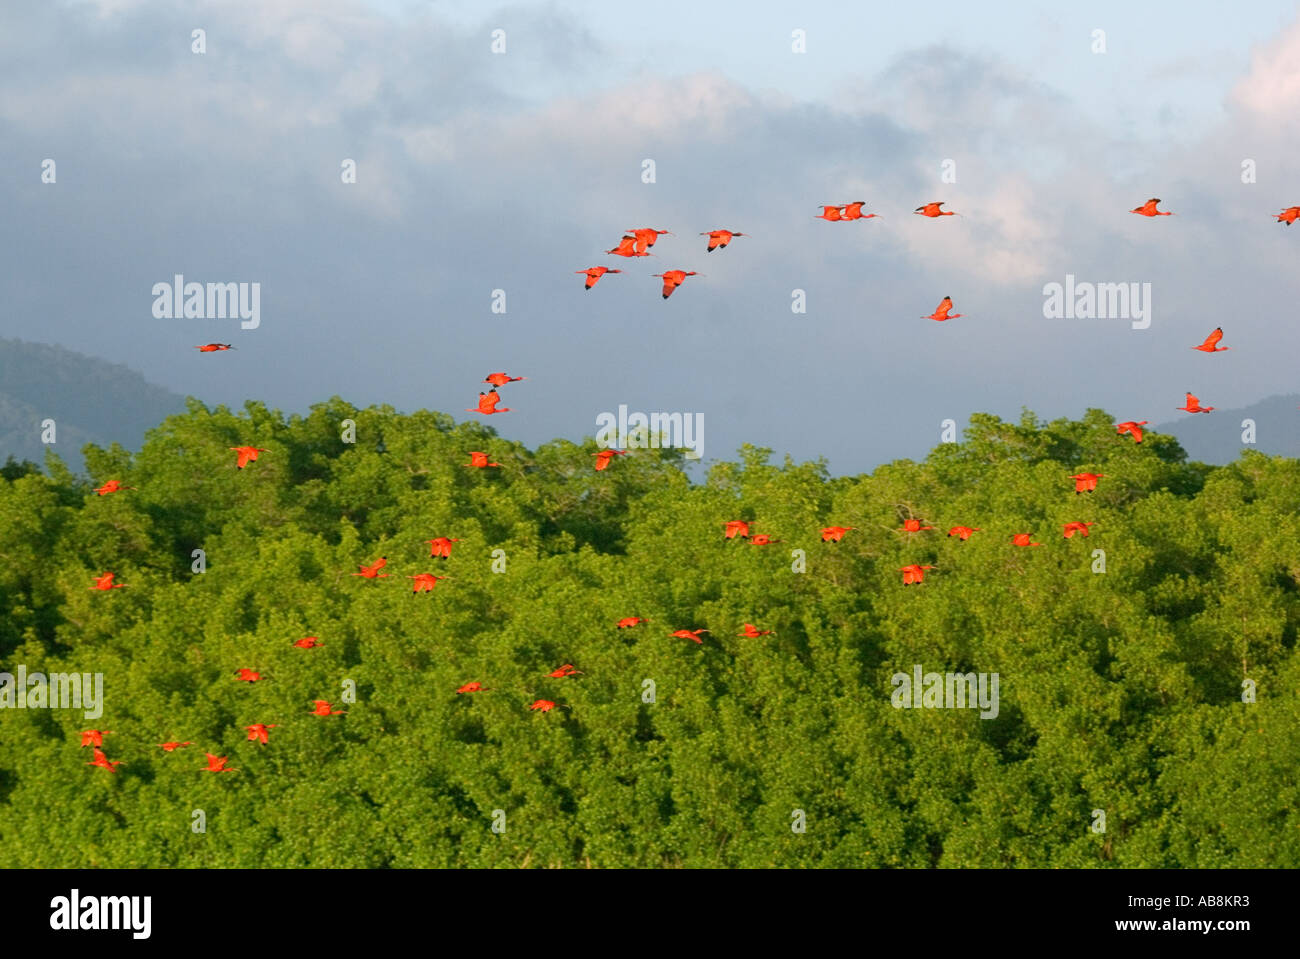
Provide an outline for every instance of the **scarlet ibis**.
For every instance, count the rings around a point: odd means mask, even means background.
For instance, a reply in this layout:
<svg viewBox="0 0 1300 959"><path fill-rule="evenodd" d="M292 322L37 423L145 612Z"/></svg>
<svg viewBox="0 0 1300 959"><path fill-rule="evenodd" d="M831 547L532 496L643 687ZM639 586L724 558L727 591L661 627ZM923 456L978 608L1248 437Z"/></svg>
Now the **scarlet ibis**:
<svg viewBox="0 0 1300 959"><path fill-rule="evenodd" d="M712 252L716 249L727 247L734 237L746 236L746 234L738 232L726 230L714 230L700 233L709 237L707 252Z"/></svg>
<svg viewBox="0 0 1300 959"><path fill-rule="evenodd" d="M1013 534L1012 541L1013 545L1020 547L1024 547L1041 546L1041 543L1031 542L1031 534L1025 533Z"/></svg>
<svg viewBox="0 0 1300 959"><path fill-rule="evenodd" d="M690 630L680 629L671 633L672 637L687 639L702 645L702 640L698 637L702 633L710 632L708 629L700 628L702 629Z"/></svg>
<svg viewBox="0 0 1300 959"><path fill-rule="evenodd" d="M510 412L510 408L498 408L501 399L495 388L485 393L480 390L477 408L467 408L466 411L475 412L487 415L498 413Z"/></svg>
<svg viewBox="0 0 1300 959"><path fill-rule="evenodd" d="M627 451L623 451L610 449L605 449L593 454L597 459L594 465L596 471L603 471L608 467L610 462L614 456L627 455Z"/></svg>
<svg viewBox="0 0 1300 959"><path fill-rule="evenodd" d="M1147 424L1148 421L1127 421L1122 423L1117 424L1117 435L1132 435L1136 443L1139 444L1143 441L1144 434L1141 427Z"/></svg>
<svg viewBox="0 0 1300 959"><path fill-rule="evenodd" d="M261 674L249 668L241 668L237 670L237 681L249 682L250 683L257 682L263 678Z"/></svg>
<svg viewBox="0 0 1300 959"><path fill-rule="evenodd" d="M123 764L123 761L110 761L102 749L97 747L93 749L94 760L85 764L106 769L110 772L117 773L117 766Z"/></svg>
<svg viewBox="0 0 1300 959"><path fill-rule="evenodd" d="M526 379L526 377L512 377L505 373L500 372L490 373L483 381L497 387L513 382L521 381ZM608 272L622 272L617 270L607 271Z"/></svg>
<svg viewBox="0 0 1300 959"><path fill-rule="evenodd" d="M413 594L423 592L433 592L437 581L447 579L450 577L439 576L429 573L423 573L407 577L413 579Z"/></svg>
<svg viewBox="0 0 1300 959"><path fill-rule="evenodd" d="M823 212L814 218L820 218L829 221L839 221L844 219L841 206L822 206Z"/></svg>
<svg viewBox="0 0 1300 959"><path fill-rule="evenodd" d="M910 564L899 569L903 574L903 585L920 584L924 582L925 575L925 571L933 569L938 567L928 565Z"/></svg>
<svg viewBox="0 0 1300 959"><path fill-rule="evenodd" d="M635 627L641 623L648 622L646 618L636 616L622 618L616 623L616 628L623 629Z"/></svg>
<svg viewBox="0 0 1300 959"><path fill-rule="evenodd" d="M732 539L736 537L747 538L750 536L750 523L747 521L727 521L725 524L725 539Z"/></svg>
<svg viewBox="0 0 1300 959"><path fill-rule="evenodd" d="M251 461L257 461L259 453L269 451L268 449L258 448L250 446L241 446L227 449L237 452L237 468L242 470Z"/></svg>
<svg viewBox="0 0 1300 959"><path fill-rule="evenodd" d="M321 641L316 637L312 636L308 636L295 641L292 645L297 648L311 649L325 644Z"/></svg>
<svg viewBox="0 0 1300 959"><path fill-rule="evenodd" d="M425 542L431 545L430 557L439 557L446 559L450 557L452 548L451 544L461 541L457 538L439 537Z"/></svg>
<svg viewBox="0 0 1300 959"><path fill-rule="evenodd" d="M1152 198L1147 201L1141 206L1130 211L1132 213L1139 214L1147 217L1176 215L1170 212L1162 211L1157 210L1157 205L1162 201L1157 198Z"/></svg>
<svg viewBox="0 0 1300 959"><path fill-rule="evenodd" d="M931 526L923 526L920 520L912 518L904 520L901 531L910 532L917 532L936 528Z"/></svg>
<svg viewBox="0 0 1300 959"><path fill-rule="evenodd" d="M204 353L232 350L236 348L228 344L209 343L209 344L194 347Z"/></svg>
<svg viewBox="0 0 1300 959"><path fill-rule="evenodd" d="M1069 477L1076 481L1075 490L1076 495L1085 492L1094 492L1097 487L1098 480L1106 475L1105 474L1085 473L1073 474Z"/></svg>
<svg viewBox="0 0 1300 959"><path fill-rule="evenodd" d="M782 542L782 541L772 539L769 534L756 534L751 537L750 540L751 545L769 545Z"/></svg>
<svg viewBox="0 0 1300 959"><path fill-rule="evenodd" d="M934 218L942 216L961 215L954 212L940 210L945 202L939 201L928 203L918 207L914 212L915 214L922 215L929 218Z"/></svg>
<svg viewBox="0 0 1300 959"><path fill-rule="evenodd" d="M485 691L480 682L478 681L472 681L456 689L457 694L473 693L474 692Z"/></svg>
<svg viewBox="0 0 1300 959"><path fill-rule="evenodd" d="M1176 409L1192 413L1207 413L1213 411L1215 407L1204 407L1200 406L1198 398L1189 392L1186 392L1185 406Z"/></svg>
<svg viewBox="0 0 1300 959"><path fill-rule="evenodd" d="M320 716L330 716L346 714L347 711L332 710L332 702L321 700L314 700L312 714Z"/></svg>
<svg viewBox="0 0 1300 959"><path fill-rule="evenodd" d="M1285 209L1280 213L1275 215L1277 222L1285 223L1289 226L1295 222L1297 218L1300 218L1300 206L1293 206Z"/></svg>
<svg viewBox="0 0 1300 959"><path fill-rule="evenodd" d="M736 636L748 638L756 638L768 635L772 635L774 631L768 630L760 630L750 623L743 624L743 632Z"/></svg>
<svg viewBox="0 0 1300 959"><path fill-rule="evenodd" d="M867 201L856 201L845 205L842 209L841 219L848 221L873 218L879 215L874 213L862 214L862 208Z"/></svg>
<svg viewBox="0 0 1300 959"><path fill-rule="evenodd" d="M170 741L157 745L165 751L170 753L175 751L177 749L184 748L194 744L191 742L180 742Z"/></svg>
<svg viewBox="0 0 1300 959"><path fill-rule="evenodd" d="M248 741L252 741L256 740L262 744L267 744L269 740L269 730L273 728L277 728L277 724L255 724L245 727L248 732Z"/></svg>
<svg viewBox="0 0 1300 959"><path fill-rule="evenodd" d="M980 531L980 528L974 528L966 526L954 526L948 532L948 537L956 536L963 542L969 539L973 532Z"/></svg>
<svg viewBox="0 0 1300 959"><path fill-rule="evenodd" d="M855 527L829 526L831 527L822 528L820 531L823 542L840 542L844 536L848 531L856 529Z"/></svg>
<svg viewBox="0 0 1300 959"><path fill-rule="evenodd" d="M126 588L130 584L113 583L115 575L113 572L106 572L95 578L92 590L105 591L118 588Z"/></svg>
<svg viewBox="0 0 1300 959"><path fill-rule="evenodd" d="M1190 348L1204 352L1217 352L1226 351L1232 348L1216 346L1224 336L1223 332L1220 326L1205 338L1202 344Z"/></svg>
<svg viewBox="0 0 1300 959"><path fill-rule="evenodd" d="M502 465L495 462L489 462L488 458L488 454L478 451L470 451L471 463L460 465L473 468L498 467Z"/></svg>
<svg viewBox="0 0 1300 959"><path fill-rule="evenodd" d="M81 732L81 748L88 746L101 747L103 744L103 737L113 732L111 730L87 730Z"/></svg>
<svg viewBox="0 0 1300 959"><path fill-rule="evenodd" d="M386 557L381 557L370 566L362 565L358 566L361 571L350 575L371 579L388 577L390 574L378 572L387 565Z"/></svg>
<svg viewBox="0 0 1300 959"><path fill-rule="evenodd" d="M666 301L672 294L684 281L686 277L700 275L695 271L671 270L661 274L653 274L653 276L663 279L663 289L662 296Z"/></svg>
<svg viewBox="0 0 1300 959"><path fill-rule="evenodd" d="M548 712L557 707L557 703L553 701L538 699L528 707L534 711ZM568 708L570 707L561 705L561 708Z"/></svg>
<svg viewBox="0 0 1300 959"><path fill-rule="evenodd" d="M220 773L238 771L233 768L227 768L228 757L219 757L205 752L205 755L209 766L198 771L215 772Z"/></svg>
<svg viewBox="0 0 1300 959"><path fill-rule="evenodd" d="M623 271L619 269L611 269L603 266L589 267L585 270L574 271L576 273L585 274L586 278L584 289L589 290L594 287L601 277L608 273L612 273L617 274Z"/></svg>
<svg viewBox="0 0 1300 959"><path fill-rule="evenodd" d="M125 487L117 480L109 480L102 486L93 490L97 495L102 496L125 490L137 490L133 487Z"/></svg>
<svg viewBox="0 0 1300 959"><path fill-rule="evenodd" d="M656 244L657 240L660 235L673 235L669 231L650 228L644 228L640 229L629 229L624 232L630 234L635 238L640 248L645 249L651 248Z"/></svg>
<svg viewBox="0 0 1300 959"><path fill-rule="evenodd" d="M549 678L564 678L581 673L582 671L578 670L571 664L564 664L548 674Z"/></svg>
<svg viewBox="0 0 1300 959"><path fill-rule="evenodd" d="M950 296L945 296L941 301L932 314L922 317L942 322L950 319L962 317L963 314L955 313L951 313L953 306L953 302Z"/></svg>
<svg viewBox="0 0 1300 959"><path fill-rule="evenodd" d="M1064 524L1064 528L1063 536L1068 539L1073 537L1076 532L1081 533L1084 538L1089 537L1089 527L1095 523L1089 522L1080 522L1076 521Z"/></svg>
<svg viewBox="0 0 1300 959"><path fill-rule="evenodd" d="M635 236L625 235L616 247L603 252L608 254L631 257L655 255L648 252L646 243L639 241Z"/></svg>

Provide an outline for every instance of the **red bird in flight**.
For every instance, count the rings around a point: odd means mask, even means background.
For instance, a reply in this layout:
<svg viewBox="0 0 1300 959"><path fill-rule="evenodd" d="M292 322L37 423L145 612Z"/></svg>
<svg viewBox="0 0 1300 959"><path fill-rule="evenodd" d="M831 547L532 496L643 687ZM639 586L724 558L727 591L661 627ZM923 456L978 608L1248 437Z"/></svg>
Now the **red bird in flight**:
<svg viewBox="0 0 1300 959"><path fill-rule="evenodd" d="M625 235L616 247L603 252L608 254L631 257L655 255L648 252L647 248L648 244L641 241L635 236Z"/></svg>
<svg viewBox="0 0 1300 959"><path fill-rule="evenodd" d="M684 282L686 277L700 275L695 271L671 270L661 274L654 274L653 276L663 279L663 289L662 296L664 300L668 299L677 288Z"/></svg>
<svg viewBox="0 0 1300 959"><path fill-rule="evenodd" d="M613 457L617 455L627 455L625 451L609 449L605 449L593 454L597 459L594 465L596 471L604 471L608 466Z"/></svg>
<svg viewBox="0 0 1300 959"><path fill-rule="evenodd" d="M350 574L353 576L358 576L369 579L388 577L390 574L378 572L387 565L386 557L381 557L370 566L360 565L360 572Z"/></svg>
<svg viewBox="0 0 1300 959"><path fill-rule="evenodd" d="M642 228L640 229L629 229L624 232L630 234L634 237L640 249L648 249L653 247L656 243L660 235L673 235L669 231L650 228Z"/></svg>
<svg viewBox="0 0 1300 959"><path fill-rule="evenodd" d="M814 218L820 218L829 221L840 221L844 219L842 212L842 206L822 206L823 212Z"/></svg>
<svg viewBox="0 0 1300 959"><path fill-rule="evenodd" d="M709 237L707 252L713 252L715 249L727 247L733 237L746 236L746 234L738 232L726 230L714 230L700 233Z"/></svg>
<svg viewBox="0 0 1300 959"><path fill-rule="evenodd" d="M1041 543L1031 542L1031 534L1025 533L1013 534L1012 541L1013 545L1020 547L1024 547L1041 546Z"/></svg>
<svg viewBox="0 0 1300 959"><path fill-rule="evenodd" d="M323 641L321 641L316 637L312 636L308 636L295 641L292 645L296 648L312 649L324 645Z"/></svg>
<svg viewBox="0 0 1300 959"><path fill-rule="evenodd" d="M581 673L582 671L578 670L571 664L564 664L548 674L549 678L564 678Z"/></svg>
<svg viewBox="0 0 1300 959"><path fill-rule="evenodd" d="M636 616L622 618L616 623L616 628L622 629L631 628L648 621L646 618Z"/></svg>
<svg viewBox="0 0 1300 959"><path fill-rule="evenodd" d="M1141 427L1147 424L1148 421L1127 421L1122 423L1117 424L1117 435L1132 435L1136 443L1139 444L1143 441L1144 434Z"/></svg>
<svg viewBox="0 0 1300 959"><path fill-rule="evenodd" d="M269 740L269 730L273 728L277 728L277 724L254 724L244 728L248 731L248 741L258 741L262 744L267 744Z"/></svg>
<svg viewBox="0 0 1300 959"><path fill-rule="evenodd" d="M1293 206L1283 210L1280 214L1274 214L1278 223L1286 223L1288 226L1294 223L1300 216L1300 206Z"/></svg>
<svg viewBox="0 0 1300 959"><path fill-rule="evenodd" d="M840 542L844 536L848 531L856 529L855 527L832 526L820 529L822 542Z"/></svg>
<svg viewBox="0 0 1300 959"><path fill-rule="evenodd" d="M117 773L117 766L123 764L123 761L110 761L102 749L97 747L93 749L94 760L85 764L106 769L110 772Z"/></svg>
<svg viewBox="0 0 1300 959"><path fill-rule="evenodd" d="M702 639L698 638L701 633L709 632L709 629L702 629L690 630L681 629L675 631L670 634L672 637L686 639L702 645Z"/></svg>
<svg viewBox="0 0 1300 959"><path fill-rule="evenodd" d="M170 741L157 745L165 751L169 753L173 752L177 749L187 747L194 744L191 742L180 742Z"/></svg>
<svg viewBox="0 0 1300 959"><path fill-rule="evenodd" d="M961 215L951 211L944 211L940 208L945 204L941 201L927 203L918 207L913 213L930 218L934 218L942 216Z"/></svg>
<svg viewBox="0 0 1300 959"><path fill-rule="evenodd" d="M751 535L750 530L750 523L747 521L727 521L725 524L725 539L732 539L736 537L747 538Z"/></svg>
<svg viewBox="0 0 1300 959"><path fill-rule="evenodd" d="M102 747L104 736L112 733L111 730L88 730L80 732L82 749L87 746Z"/></svg>
<svg viewBox="0 0 1300 959"><path fill-rule="evenodd" d="M1147 202L1141 206L1130 211L1132 213L1139 214L1148 217L1176 215L1170 212L1159 211L1156 206L1162 201L1157 198L1151 198Z"/></svg>
<svg viewBox="0 0 1300 959"><path fill-rule="evenodd" d="M1217 345L1223 337L1223 332L1221 327L1215 329L1212 333L1207 336L1203 343L1191 348L1199 351L1212 353L1226 351L1232 348L1220 347Z"/></svg>
<svg viewBox="0 0 1300 959"><path fill-rule="evenodd" d="M1073 474L1069 477L1076 481L1074 493L1077 495L1084 492L1094 492L1097 487L1098 480L1106 475L1105 474L1085 473Z"/></svg>
<svg viewBox="0 0 1300 959"><path fill-rule="evenodd" d="M470 451L471 463L460 465L473 468L500 467L501 463L489 462L488 458L488 454L478 451Z"/></svg>
<svg viewBox="0 0 1300 959"><path fill-rule="evenodd" d="M585 290L589 290L594 287L599 280L607 273L612 273L617 274L623 271L619 269L613 269L602 266L598 266L574 272L586 275Z"/></svg>
<svg viewBox="0 0 1300 959"><path fill-rule="evenodd" d="M427 541L431 546L430 557L439 557L446 559L450 557L452 548L452 544L461 541L457 538L438 537Z"/></svg>
<svg viewBox="0 0 1300 959"><path fill-rule="evenodd" d="M1084 538L1089 537L1089 527L1095 524L1090 522L1076 522L1064 523L1064 529L1063 536L1068 539L1072 538L1075 533L1081 533Z"/></svg>
<svg viewBox="0 0 1300 959"><path fill-rule="evenodd" d="M841 220L850 221L860 219L867 219L877 217L876 213L862 214L862 208L867 201L856 201L842 206Z"/></svg>
<svg viewBox="0 0 1300 959"><path fill-rule="evenodd" d="M456 689L456 693L461 694L486 691L479 681L472 681Z"/></svg>
<svg viewBox="0 0 1300 959"><path fill-rule="evenodd" d="M924 582L925 575L925 571L936 568L935 566L927 565L911 564L899 569L903 574L903 585L920 584Z"/></svg>
<svg viewBox="0 0 1300 959"><path fill-rule="evenodd" d="M936 528L931 526L923 526L920 520L912 518L904 520L901 531L910 532L917 532Z"/></svg>
<svg viewBox="0 0 1300 959"><path fill-rule="evenodd" d="M314 700L312 714L320 716L327 716L344 715L347 711L332 710L332 702L321 700Z"/></svg>
<svg viewBox="0 0 1300 959"><path fill-rule="evenodd" d="M113 583L115 575L113 572L106 572L95 578L92 590L105 591L118 588L126 588L130 584Z"/></svg>
<svg viewBox="0 0 1300 959"><path fill-rule="evenodd" d="M475 412L486 415L498 413L511 412L510 408L498 408L501 399L495 388L485 393L480 390L477 408L467 408L466 411Z"/></svg>
<svg viewBox="0 0 1300 959"><path fill-rule="evenodd" d="M947 533L948 537L956 536L963 542L969 539L973 532L980 531L980 528L974 528L966 526L954 526Z"/></svg>
<svg viewBox="0 0 1300 959"><path fill-rule="evenodd" d="M440 580L445 580L450 577L439 576L429 573L423 573L407 577L414 580L412 594L423 592L432 592L436 586L436 582Z"/></svg>
<svg viewBox="0 0 1300 959"><path fill-rule="evenodd" d="M118 480L109 480L102 486L93 490L97 495L102 496L125 490L135 490L136 488L122 486Z"/></svg>
<svg viewBox="0 0 1300 959"><path fill-rule="evenodd" d="M737 634L738 637L755 638L768 635L772 635L774 631L768 630L760 630L750 623L744 623L742 634Z"/></svg>
<svg viewBox="0 0 1300 959"><path fill-rule="evenodd" d="M557 704L553 701L538 699L528 707L530 710L539 711L546 713L557 707ZM565 705L560 708L570 708Z"/></svg>
<svg viewBox="0 0 1300 959"><path fill-rule="evenodd" d="M228 344L209 343L209 344L194 347L204 353L232 350L234 347Z"/></svg>
<svg viewBox="0 0 1300 959"><path fill-rule="evenodd" d="M1198 398L1189 392L1186 394L1185 405L1176 409L1192 413L1207 413L1214 410L1214 407L1204 407L1200 406Z"/></svg>
<svg viewBox="0 0 1300 959"><path fill-rule="evenodd" d="M525 380L527 377L512 377L505 373L499 372L491 373L482 381L497 387L513 382ZM607 272L622 272L615 270Z"/></svg>
<svg viewBox="0 0 1300 959"><path fill-rule="evenodd" d="M250 446L241 446L227 449L237 452L237 468L242 470L251 461L257 461L259 453L269 451L268 449L258 448Z"/></svg>
<svg viewBox="0 0 1300 959"><path fill-rule="evenodd" d="M773 540L769 534L756 534L750 538L751 545L768 545L783 542L779 540Z"/></svg>
<svg viewBox="0 0 1300 959"><path fill-rule="evenodd" d="M205 753L208 764L208 766L198 771L215 772L220 773L238 771L233 768L227 768L228 757L219 757L212 754Z"/></svg>
<svg viewBox="0 0 1300 959"><path fill-rule="evenodd" d="M950 313L953 308L953 303L951 297L945 296L932 314L922 317L941 322L952 319L962 317L964 314L954 313Z"/></svg>
<svg viewBox="0 0 1300 959"><path fill-rule="evenodd" d="M256 682L262 679L261 674L249 668L240 668L238 671L237 681L249 682L250 683Z"/></svg>

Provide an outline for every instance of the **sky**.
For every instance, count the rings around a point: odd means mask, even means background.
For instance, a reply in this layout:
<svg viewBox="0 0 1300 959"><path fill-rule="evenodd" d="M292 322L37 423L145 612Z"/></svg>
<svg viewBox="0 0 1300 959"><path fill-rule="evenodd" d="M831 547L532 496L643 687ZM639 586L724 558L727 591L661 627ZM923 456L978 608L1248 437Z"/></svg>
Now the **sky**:
<svg viewBox="0 0 1300 959"><path fill-rule="evenodd" d="M1096 3L1053 10L1041 4L656 3L651 5L323 0L183 2L7 0L0 8L0 335L61 345L134 368L155 383L214 404L257 399L291 413L338 395L355 404L439 410L467 419L487 372L528 377L501 390L511 413L489 418L501 435L530 445L594 435L605 411L683 412L704 418L704 459L728 458L746 441L851 474L900 457L920 458L940 440L941 422L983 411L1017 419L1023 406L1050 420L1100 406L1118 418L1168 422L1188 390L1222 411L1295 390L1300 328L1293 320L1300 233L1272 217L1300 200L1300 11L1294 3ZM155 317L153 286L179 273L188 281L260 283L260 326L241 330L239 319ZM1128 318L1045 318L1044 285L1130 282L1150 290L1150 325L1139 330ZM670 229L646 259L606 256L627 227ZM861 200L880 217L844 224L814 219L821 206ZM1231 350L1211 356L1188 350L1219 325ZM726 250L707 254L701 230L744 231ZM697 270L667 301L653 272ZM598 264L623 269L586 292L576 271ZM929 220L910 211L935 199L963 215ZM1147 218L1127 212L1152 196L1176 216ZM923 318L947 295L962 318L940 323ZM232 342L237 351L199 355L194 344ZM193 52L192 30L205 30L206 52ZM356 161L356 183L343 183L343 161ZM44 160L55 160L55 183L41 182Z"/></svg>

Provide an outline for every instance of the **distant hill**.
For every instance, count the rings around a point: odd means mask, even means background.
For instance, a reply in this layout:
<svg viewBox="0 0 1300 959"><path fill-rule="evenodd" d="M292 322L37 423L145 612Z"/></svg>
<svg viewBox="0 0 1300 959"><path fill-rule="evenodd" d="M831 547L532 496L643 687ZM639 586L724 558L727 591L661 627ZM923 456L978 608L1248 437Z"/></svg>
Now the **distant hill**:
<svg viewBox="0 0 1300 959"><path fill-rule="evenodd" d="M1186 414L1182 418L1154 425L1153 430L1175 436L1188 454L1189 460L1222 465L1236 460L1244 449L1251 448L1272 455L1300 456L1300 393L1270 397L1244 408L1232 409L1217 409L1209 414ZM1252 448L1242 443L1242 422L1246 419L1254 420L1256 428L1256 443ZM1212 403L1211 399L1203 399L1202 403Z"/></svg>
<svg viewBox="0 0 1300 959"><path fill-rule="evenodd" d="M89 442L106 447L116 441L129 448L139 449L146 431L158 425L167 416L185 411L184 397L150 383L130 368L97 359L57 346L0 338L0 464L10 455L43 464L47 448L57 453L75 472L83 469L82 447ZM41 443L40 422L48 417L57 421L56 443L50 448Z"/></svg>

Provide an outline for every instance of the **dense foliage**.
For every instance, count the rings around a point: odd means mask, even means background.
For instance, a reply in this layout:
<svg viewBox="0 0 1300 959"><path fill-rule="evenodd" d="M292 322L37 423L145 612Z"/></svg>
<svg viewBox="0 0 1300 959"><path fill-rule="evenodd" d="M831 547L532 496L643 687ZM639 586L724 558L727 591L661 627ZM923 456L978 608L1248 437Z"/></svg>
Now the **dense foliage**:
<svg viewBox="0 0 1300 959"><path fill-rule="evenodd" d="M0 709L0 866L1300 866L1297 624L1300 620L1300 464L1249 452L1225 468L1189 464L1172 438L1152 433L1138 446L1098 410L1078 422L974 416L963 442L856 477L830 478L823 463L768 465L769 451L748 447L692 485L675 450L637 450L595 472L592 443L551 442L534 452L441 414L354 408L337 399L291 419L251 402L240 413L195 402L150 434L142 450L86 448L89 484L49 458L46 473L12 463L0 473L0 670L104 673L104 716L91 722L78 710ZM999 673L1001 711L893 708L890 676L914 668ZM117 774L90 765L78 733L98 727ZM723 523L741 518L781 542L765 546L723 538ZM240 472L228 448L246 443L270 450ZM1076 495L1070 473L1104 473L1096 493ZM449 575L429 594L413 595L410 574ZM230 757L231 774L202 773L204 751ZM903 586L900 566L934 565L921 586ZM390 578L369 580L351 574L383 555ZM450 559L430 559L428 539L457 537ZM128 589L91 591L93 577L111 569ZM466 469L469 450L486 450L501 468ZM97 497L91 488L112 478L139 489ZM265 746L246 738L252 723L277 724ZM820 527L855 526L840 543L821 542ZM316 699L332 700L346 715L313 716ZM980 528L966 543L944 533L959 523ZM1089 537L1061 535L1074 520L1094 523ZM705 627L702 646L668 634ZM560 680L546 674L566 662L583 672ZM341 442L344 418L356 420L356 443ZM775 635L737 638L746 621ZM909 516L939 529L901 533ZM155 745L171 739L196 743L170 754ZM539 697L561 704L547 714L527 708ZM1033 533L1037 549L1011 545L1018 532ZM634 614L650 622L619 631L614 623ZM259 670L261 682L238 682L238 668ZM196 548L206 551L206 572L191 571ZM1255 682L1257 702L1243 702L1243 680ZM313 650L292 645L306 635L325 642ZM456 694L470 680L487 691Z"/></svg>

